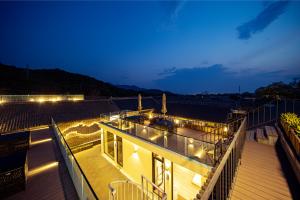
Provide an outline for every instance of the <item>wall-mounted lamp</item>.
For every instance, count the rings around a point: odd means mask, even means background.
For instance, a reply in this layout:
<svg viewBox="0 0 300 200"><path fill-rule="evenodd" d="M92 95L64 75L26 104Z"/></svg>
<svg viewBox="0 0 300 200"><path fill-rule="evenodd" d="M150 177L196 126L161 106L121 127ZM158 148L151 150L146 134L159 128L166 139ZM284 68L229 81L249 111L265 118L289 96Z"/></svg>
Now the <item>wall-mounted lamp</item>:
<svg viewBox="0 0 300 200"><path fill-rule="evenodd" d="M226 125L224 128L224 132L227 132L228 131L228 127Z"/></svg>
<svg viewBox="0 0 300 200"><path fill-rule="evenodd" d="M138 146L134 145L134 151L132 155L135 159L138 159L139 155L138 157Z"/></svg>
<svg viewBox="0 0 300 200"><path fill-rule="evenodd" d="M202 177L200 174L195 174L192 180L192 183L200 187L201 187L201 183Z"/></svg>
<svg viewBox="0 0 300 200"><path fill-rule="evenodd" d="M171 161L167 160L165 160L165 170L166 180L169 180L171 175L170 170L171 172Z"/></svg>

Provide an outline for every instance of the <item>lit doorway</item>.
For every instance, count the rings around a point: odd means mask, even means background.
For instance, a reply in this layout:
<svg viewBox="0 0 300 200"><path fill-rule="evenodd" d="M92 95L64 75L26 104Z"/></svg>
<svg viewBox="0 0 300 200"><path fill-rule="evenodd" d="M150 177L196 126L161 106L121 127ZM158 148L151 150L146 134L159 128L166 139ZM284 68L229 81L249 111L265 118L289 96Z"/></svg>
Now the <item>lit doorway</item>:
<svg viewBox="0 0 300 200"><path fill-rule="evenodd" d="M165 171L164 158L154 153L152 155L152 171L153 177L152 179L153 183L164 191L165 191ZM154 191L155 193L155 190Z"/></svg>
<svg viewBox="0 0 300 200"><path fill-rule="evenodd" d="M116 136L117 146L117 163L121 166L123 167L123 151L122 138L118 136Z"/></svg>
<svg viewBox="0 0 300 200"><path fill-rule="evenodd" d="M105 144L105 152L108 156L114 160L114 134L112 133L107 131Z"/></svg>

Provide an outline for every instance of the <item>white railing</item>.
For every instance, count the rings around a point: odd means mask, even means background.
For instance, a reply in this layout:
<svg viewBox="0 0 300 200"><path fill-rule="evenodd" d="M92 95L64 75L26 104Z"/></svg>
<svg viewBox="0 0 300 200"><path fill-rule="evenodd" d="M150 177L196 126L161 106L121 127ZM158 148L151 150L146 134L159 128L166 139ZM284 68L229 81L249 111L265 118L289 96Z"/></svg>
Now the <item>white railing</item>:
<svg viewBox="0 0 300 200"><path fill-rule="evenodd" d="M56 139L63 158L72 180L77 193L80 200L97 200L98 198L84 174L71 150L53 119L51 119L54 134Z"/></svg>
<svg viewBox="0 0 300 200"><path fill-rule="evenodd" d="M149 180L146 177L142 176L142 185L140 185L129 180L121 180L115 181L111 183L108 185L109 191L109 200L165 200L167 199L167 195L164 191Z"/></svg>

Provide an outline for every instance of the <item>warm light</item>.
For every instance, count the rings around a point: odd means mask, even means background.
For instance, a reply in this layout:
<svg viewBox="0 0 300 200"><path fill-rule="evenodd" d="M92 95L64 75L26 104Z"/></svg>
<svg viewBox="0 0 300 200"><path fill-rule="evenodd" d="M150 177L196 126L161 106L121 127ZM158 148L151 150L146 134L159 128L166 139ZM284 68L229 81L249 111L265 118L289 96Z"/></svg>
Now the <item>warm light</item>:
<svg viewBox="0 0 300 200"><path fill-rule="evenodd" d="M31 102L33 102L36 101L32 98L31 97L29 101Z"/></svg>
<svg viewBox="0 0 300 200"><path fill-rule="evenodd" d="M189 138L188 140L190 144L193 144L194 140L193 138Z"/></svg>
<svg viewBox="0 0 300 200"><path fill-rule="evenodd" d="M151 118L152 120L153 116L150 112L149 117L150 120Z"/></svg>
<svg viewBox="0 0 300 200"><path fill-rule="evenodd" d="M205 150L201 149L197 151L195 155L196 157L201 158L203 156L204 152L204 151Z"/></svg>
<svg viewBox="0 0 300 200"><path fill-rule="evenodd" d="M45 102L45 99L43 98L41 98L37 100L39 101L37 102L41 103Z"/></svg>
<svg viewBox="0 0 300 200"><path fill-rule="evenodd" d="M138 159L139 158L138 154L137 150L138 152L138 146L134 145L134 150L133 155L132 153L133 158Z"/></svg>
<svg viewBox="0 0 300 200"><path fill-rule="evenodd" d="M48 170L54 168L58 166L58 162L51 162L51 163L44 165L40 167L38 167L34 169L29 171L29 176L33 176L39 174Z"/></svg>
<svg viewBox="0 0 300 200"><path fill-rule="evenodd" d="M113 121L120 118L120 116L118 115L113 115L111 116L110 117L110 121Z"/></svg>
<svg viewBox="0 0 300 200"><path fill-rule="evenodd" d="M47 138L49 139L44 139L32 142L31 141L31 145L35 145L48 142L53 140L51 139L53 138Z"/></svg>
<svg viewBox="0 0 300 200"><path fill-rule="evenodd" d="M198 174L195 174L193 178L192 183L200 187L201 187L201 182L202 176Z"/></svg>
<svg viewBox="0 0 300 200"><path fill-rule="evenodd" d="M5 100L1 100L0 103L0 104L4 104L5 102Z"/></svg>
<svg viewBox="0 0 300 200"><path fill-rule="evenodd" d="M165 166L166 170L168 170L169 171L171 167L171 162L169 160L165 160Z"/></svg>
<svg viewBox="0 0 300 200"><path fill-rule="evenodd" d="M174 120L175 124L179 124L179 120L177 119Z"/></svg>
<svg viewBox="0 0 300 200"><path fill-rule="evenodd" d="M153 141L160 137L160 135L154 135L153 137L152 135L149 139L152 141Z"/></svg>
<svg viewBox="0 0 300 200"><path fill-rule="evenodd" d="M228 130L228 128L226 127L224 127L224 132L227 132Z"/></svg>

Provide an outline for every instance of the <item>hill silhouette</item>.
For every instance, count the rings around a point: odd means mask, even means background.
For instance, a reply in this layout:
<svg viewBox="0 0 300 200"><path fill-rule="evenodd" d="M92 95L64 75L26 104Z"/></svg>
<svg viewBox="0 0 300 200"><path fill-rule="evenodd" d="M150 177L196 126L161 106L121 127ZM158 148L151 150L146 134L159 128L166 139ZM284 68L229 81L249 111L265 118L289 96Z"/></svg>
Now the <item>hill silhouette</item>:
<svg viewBox="0 0 300 200"><path fill-rule="evenodd" d="M151 92L151 90L136 91L136 90L120 88L113 85L91 77L79 74L73 73L68 72L60 69L38 69L20 68L13 66L8 65L0 64L0 94L69 94L83 94L86 96L133 96L141 93L146 96L153 95L157 95L157 89L155 92Z"/></svg>

